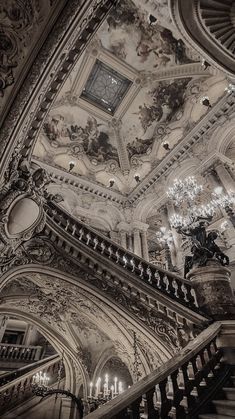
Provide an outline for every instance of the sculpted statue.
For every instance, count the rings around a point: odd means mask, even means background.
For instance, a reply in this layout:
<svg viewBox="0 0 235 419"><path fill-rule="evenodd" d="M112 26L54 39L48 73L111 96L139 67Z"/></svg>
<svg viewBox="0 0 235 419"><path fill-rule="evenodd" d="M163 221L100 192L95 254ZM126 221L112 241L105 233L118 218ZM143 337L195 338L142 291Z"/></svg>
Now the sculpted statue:
<svg viewBox="0 0 235 419"><path fill-rule="evenodd" d="M229 260L228 256L223 253L219 247L215 242L218 237L218 233L214 231L207 233L206 229L209 219L209 217L199 221L196 225L188 227L187 229L178 229L178 232L182 234L191 238L192 244L191 250L192 256L186 256L185 259L184 273L184 277L186 277L187 273L194 267L206 266L208 260L215 259L217 260L224 266L229 264Z"/></svg>

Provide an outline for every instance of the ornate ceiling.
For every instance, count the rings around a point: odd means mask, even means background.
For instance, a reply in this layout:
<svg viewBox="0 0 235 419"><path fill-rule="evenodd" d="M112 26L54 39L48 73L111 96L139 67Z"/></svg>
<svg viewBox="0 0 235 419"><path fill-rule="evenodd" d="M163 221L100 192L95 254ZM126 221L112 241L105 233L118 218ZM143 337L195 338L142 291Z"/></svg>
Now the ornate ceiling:
<svg viewBox="0 0 235 419"><path fill-rule="evenodd" d="M142 181L182 140L206 113L208 109L200 104L200 98L205 94L209 95L212 103L216 103L223 94L226 83L224 76L203 69L198 56L182 42L167 14L167 2L161 2L161 6L154 11L154 15L149 13L150 6L149 1L145 9L140 1L125 0L119 3L119 7L113 9L73 69L58 95L39 133L33 154L38 160L57 167L108 188L112 179L112 190L117 191L126 196L137 187L138 181ZM136 182L135 175L140 176Z"/></svg>

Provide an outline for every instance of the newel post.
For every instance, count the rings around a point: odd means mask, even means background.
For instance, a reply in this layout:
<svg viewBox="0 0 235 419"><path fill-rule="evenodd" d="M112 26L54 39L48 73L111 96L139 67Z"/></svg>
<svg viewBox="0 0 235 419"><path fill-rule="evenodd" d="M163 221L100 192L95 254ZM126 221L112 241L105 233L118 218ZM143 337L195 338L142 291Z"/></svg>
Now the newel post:
<svg viewBox="0 0 235 419"><path fill-rule="evenodd" d="M187 279L191 281L195 291L199 307L204 313L217 320L234 317L235 319L235 301L230 282L230 270L215 260L208 260L206 266L192 268L187 275Z"/></svg>

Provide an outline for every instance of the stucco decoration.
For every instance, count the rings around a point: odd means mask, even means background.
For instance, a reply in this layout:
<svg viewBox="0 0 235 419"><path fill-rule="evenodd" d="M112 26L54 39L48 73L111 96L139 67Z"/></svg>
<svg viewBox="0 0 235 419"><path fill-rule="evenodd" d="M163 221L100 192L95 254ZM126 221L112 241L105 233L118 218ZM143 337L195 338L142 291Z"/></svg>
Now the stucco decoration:
<svg viewBox="0 0 235 419"><path fill-rule="evenodd" d="M1 27L0 42L1 47L0 56L0 96L2 96L0 107L0 111L1 111L12 90L10 87L14 84L27 61L27 60L44 28L48 20L56 1L46 0L39 1L35 0L27 0L23 2L19 0L7 0L0 3L0 23Z"/></svg>

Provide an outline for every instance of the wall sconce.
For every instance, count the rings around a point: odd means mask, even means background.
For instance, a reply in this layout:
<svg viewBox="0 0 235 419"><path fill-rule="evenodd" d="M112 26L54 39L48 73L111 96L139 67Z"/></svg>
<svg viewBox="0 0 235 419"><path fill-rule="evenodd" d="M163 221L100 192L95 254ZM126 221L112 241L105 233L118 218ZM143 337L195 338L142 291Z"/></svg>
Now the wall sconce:
<svg viewBox="0 0 235 419"><path fill-rule="evenodd" d="M70 161L69 164L69 172L71 172L75 166L75 165L74 161Z"/></svg>
<svg viewBox="0 0 235 419"><path fill-rule="evenodd" d="M138 184L140 181L140 176L137 174L135 174L134 178Z"/></svg>
<svg viewBox="0 0 235 419"><path fill-rule="evenodd" d="M114 186L115 182L115 180L114 179L110 179L109 182L108 188L109 186L110 188Z"/></svg>
<svg viewBox="0 0 235 419"><path fill-rule="evenodd" d="M212 105L211 104L208 96L205 96L200 99L200 103L204 106L208 108L212 108Z"/></svg>

